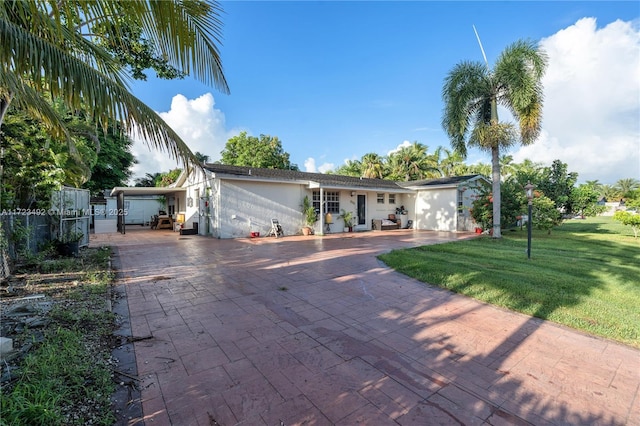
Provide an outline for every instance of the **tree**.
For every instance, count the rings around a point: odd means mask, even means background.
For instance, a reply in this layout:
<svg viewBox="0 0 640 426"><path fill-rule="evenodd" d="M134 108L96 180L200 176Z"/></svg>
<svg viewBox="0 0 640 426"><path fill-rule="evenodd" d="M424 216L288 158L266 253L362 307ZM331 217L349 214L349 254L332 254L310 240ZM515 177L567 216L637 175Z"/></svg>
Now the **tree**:
<svg viewBox="0 0 640 426"><path fill-rule="evenodd" d="M542 172L540 179L536 182L536 187L555 203L556 208L570 214L573 210L571 203L571 194L578 177L578 174L574 172L568 172L568 167L566 163L563 163L559 160L554 160L551 167L545 167Z"/></svg>
<svg viewBox="0 0 640 426"><path fill-rule="evenodd" d="M221 163L227 165L246 166L264 168L294 170L298 170L297 165L291 163L289 159L289 154L283 150L282 145L278 138L261 134L260 137L248 136L246 132L241 132L238 136L234 136L228 140L224 149L221 153Z"/></svg>
<svg viewBox="0 0 640 426"><path fill-rule="evenodd" d="M606 206L598 206L602 208L597 208L598 193L591 184L585 184L572 188L571 193L571 202L572 210L577 213L579 212L582 217L589 216L594 216L606 209Z"/></svg>
<svg viewBox="0 0 640 426"><path fill-rule="evenodd" d="M627 226L631 226L635 238L637 238L640 231L640 214L636 213L633 213L626 211L619 210L614 213L613 220L620 221L623 225Z"/></svg>
<svg viewBox="0 0 640 426"><path fill-rule="evenodd" d="M139 135L150 147L166 150L170 155L186 164L198 163L185 143L154 111L132 95L127 88L124 64L135 60L116 57L117 46L130 45L125 41L132 22L139 26L140 33L133 36L147 41L168 64L208 84L212 83L223 92L228 93L218 48L221 33L219 16L222 10L216 1L150 1L115 2L108 0L89 1L0 1L0 126L11 103L43 122L53 137L63 138L72 143L68 129L58 113L47 103L45 94L62 101L69 111L86 110L90 121L100 124L105 130L111 123L119 122L125 132ZM113 42L111 51L104 48L105 38Z"/></svg>
<svg viewBox="0 0 640 426"><path fill-rule="evenodd" d="M362 163L358 160L347 160L344 165L337 168L331 173L334 174L347 176L360 177L362 176Z"/></svg>
<svg viewBox="0 0 640 426"><path fill-rule="evenodd" d="M99 143L99 150L97 154L97 160L91 171L91 179L82 186L90 190L93 195L95 195L103 190L113 188L117 186L125 186L131 176L131 166L136 162L131 150L133 141L122 132L117 129L117 126L110 126L105 134L98 133Z"/></svg>
<svg viewBox="0 0 640 426"><path fill-rule="evenodd" d="M439 177L440 173L435 163L434 158L428 155L428 146L415 142L409 146L403 146L397 151L390 154L387 164L389 169L388 176L390 179L399 181L402 180L407 181L424 179L428 177Z"/></svg>
<svg viewBox="0 0 640 426"><path fill-rule="evenodd" d="M153 187L160 186L155 183L160 182L163 173L157 172L152 174L147 172L144 177L140 177L135 179L135 187Z"/></svg>
<svg viewBox="0 0 640 426"><path fill-rule="evenodd" d="M537 229L546 230L551 234L551 230L562 223L562 216L551 199L543 195L539 192L535 190L536 194L532 202L532 223Z"/></svg>
<svg viewBox="0 0 640 426"><path fill-rule="evenodd" d="M194 155L198 162L202 164L208 163L210 159L211 158L207 155L203 154L199 152L195 152Z"/></svg>
<svg viewBox="0 0 640 426"><path fill-rule="evenodd" d="M539 135L542 117L543 90L541 80L545 70L547 61L546 55L530 41L518 41L503 50L492 70L487 64L466 61L455 66L446 77L442 94L445 105L442 124L451 141L453 148L466 158L468 144L492 152L493 217L498 218L493 224L493 238L500 238L500 186L501 182L500 167L500 149L515 144L517 140L515 128L512 124L500 122L498 116L498 105L506 107L519 122L520 144L525 145L533 143Z"/></svg>
<svg viewBox="0 0 640 426"><path fill-rule="evenodd" d="M159 187L165 187L170 185L174 183L178 178L182 172L182 169L177 168L167 172L158 174L158 175L154 182L154 186Z"/></svg>
<svg viewBox="0 0 640 426"><path fill-rule="evenodd" d="M371 178L380 179L384 178L384 159L379 155L375 153L368 153L363 156L361 160L362 170L362 177L367 178Z"/></svg>
<svg viewBox="0 0 640 426"><path fill-rule="evenodd" d="M469 173L469 169L467 165L464 164L464 160L460 153L454 150L453 151L439 146L434 153L434 159L442 177L461 176ZM441 160L441 156L444 151L445 157Z"/></svg>
<svg viewBox="0 0 640 426"><path fill-rule="evenodd" d="M61 185L79 187L88 180L97 160L97 137L86 130L89 125L76 115L66 115L62 117L74 141L72 145L50 137L42 128L39 122L13 107L5 116L5 123L2 130L1 142L4 154L1 188L2 208L28 208L48 206L51 191L59 189Z"/></svg>
<svg viewBox="0 0 640 426"><path fill-rule="evenodd" d="M640 182L636 179L630 178L625 179L621 179L616 182L613 188L617 191L621 198L626 198L630 197L632 192L640 187Z"/></svg>

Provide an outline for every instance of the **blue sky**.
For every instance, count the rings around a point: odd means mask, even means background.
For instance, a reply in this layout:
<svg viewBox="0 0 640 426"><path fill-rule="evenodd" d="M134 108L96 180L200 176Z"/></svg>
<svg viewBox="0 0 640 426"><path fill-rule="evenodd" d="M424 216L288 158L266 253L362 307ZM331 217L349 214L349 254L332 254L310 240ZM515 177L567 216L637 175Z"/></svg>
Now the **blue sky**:
<svg viewBox="0 0 640 426"><path fill-rule="evenodd" d="M304 2L224 2L222 61L232 94L223 94L192 79L165 81L153 79L133 84L133 93L155 110L185 139L193 151L201 151L216 161L228 138L241 132L277 136L301 170L324 171L340 166L346 159L359 159L369 151L384 155L406 142L416 141L428 146L431 153L439 146L451 147L441 127L443 79L451 68L462 60L483 60L472 26L477 28L490 66L506 46L521 38L539 41L551 58L545 82L545 106L542 137L531 147L510 150L517 161L527 158L549 165L556 158L568 163L570 171L578 171L581 181L596 179L608 184L622 178L640 178L640 5L636 2ZM135 176L177 167L167 156L137 145L133 150L140 162L134 169ZM490 163L490 155L472 150L467 161Z"/></svg>

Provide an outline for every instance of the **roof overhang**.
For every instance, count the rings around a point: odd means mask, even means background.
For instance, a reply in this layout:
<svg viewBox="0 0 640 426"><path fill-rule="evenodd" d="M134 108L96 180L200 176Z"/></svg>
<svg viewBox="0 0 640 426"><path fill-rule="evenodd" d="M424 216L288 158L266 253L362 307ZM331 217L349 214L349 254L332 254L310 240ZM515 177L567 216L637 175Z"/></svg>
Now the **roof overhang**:
<svg viewBox="0 0 640 426"><path fill-rule="evenodd" d="M169 194L182 192L186 192L186 188L182 187L116 187L111 190L110 196L116 196L120 194L127 196L150 195L165 195Z"/></svg>

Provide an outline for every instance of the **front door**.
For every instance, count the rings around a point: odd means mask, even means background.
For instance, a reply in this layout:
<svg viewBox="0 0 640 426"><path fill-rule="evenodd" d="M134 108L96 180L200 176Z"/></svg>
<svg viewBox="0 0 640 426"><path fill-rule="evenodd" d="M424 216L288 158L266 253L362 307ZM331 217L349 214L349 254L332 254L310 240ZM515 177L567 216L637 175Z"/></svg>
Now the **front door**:
<svg viewBox="0 0 640 426"><path fill-rule="evenodd" d="M362 194L358 194L357 197L357 226L366 225L366 195Z"/></svg>

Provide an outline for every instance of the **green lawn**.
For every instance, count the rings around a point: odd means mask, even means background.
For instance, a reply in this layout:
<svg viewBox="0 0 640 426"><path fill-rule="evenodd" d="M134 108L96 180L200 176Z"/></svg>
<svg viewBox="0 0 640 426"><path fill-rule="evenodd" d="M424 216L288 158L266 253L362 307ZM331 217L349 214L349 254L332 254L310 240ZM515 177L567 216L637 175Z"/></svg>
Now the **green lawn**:
<svg viewBox="0 0 640 426"><path fill-rule="evenodd" d="M498 241L485 235L471 240L393 251L378 257L389 266L416 279L502 307L559 323L596 335L612 339L640 348L640 239L634 239L631 228L622 226L607 216L582 220L570 220L552 231L551 235L541 231L533 230L531 260L526 257L527 241L526 229L503 232L503 238Z"/></svg>

